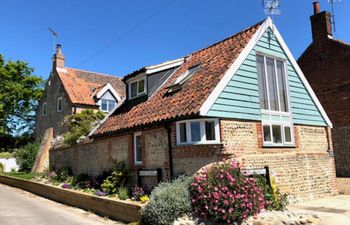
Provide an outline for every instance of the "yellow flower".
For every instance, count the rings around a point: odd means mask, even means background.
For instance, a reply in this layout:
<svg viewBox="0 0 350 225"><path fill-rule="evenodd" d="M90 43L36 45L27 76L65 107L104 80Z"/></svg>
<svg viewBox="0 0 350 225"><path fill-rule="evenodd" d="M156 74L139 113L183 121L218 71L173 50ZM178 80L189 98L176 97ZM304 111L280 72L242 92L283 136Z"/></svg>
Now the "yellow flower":
<svg viewBox="0 0 350 225"><path fill-rule="evenodd" d="M147 195L143 195L145 196L140 197L141 203L145 203L145 202L149 201L149 197Z"/></svg>

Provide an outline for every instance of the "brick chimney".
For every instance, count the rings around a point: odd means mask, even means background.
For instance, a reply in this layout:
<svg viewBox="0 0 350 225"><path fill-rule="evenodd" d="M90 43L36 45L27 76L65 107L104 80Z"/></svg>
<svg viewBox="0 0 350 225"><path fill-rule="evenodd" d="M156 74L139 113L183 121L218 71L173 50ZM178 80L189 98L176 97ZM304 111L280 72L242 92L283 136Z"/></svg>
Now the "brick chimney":
<svg viewBox="0 0 350 225"><path fill-rule="evenodd" d="M53 66L54 70L56 68L62 68L64 67L65 59L63 54L62 53L62 48L60 44L57 44L56 48L56 52L53 57Z"/></svg>
<svg viewBox="0 0 350 225"><path fill-rule="evenodd" d="M332 30L330 18L331 17L330 13L325 11L321 12L320 11L320 6L319 2L313 2L314 13L315 14L310 17L312 29L312 33L313 41L315 42L324 40L328 38L328 36L332 36Z"/></svg>

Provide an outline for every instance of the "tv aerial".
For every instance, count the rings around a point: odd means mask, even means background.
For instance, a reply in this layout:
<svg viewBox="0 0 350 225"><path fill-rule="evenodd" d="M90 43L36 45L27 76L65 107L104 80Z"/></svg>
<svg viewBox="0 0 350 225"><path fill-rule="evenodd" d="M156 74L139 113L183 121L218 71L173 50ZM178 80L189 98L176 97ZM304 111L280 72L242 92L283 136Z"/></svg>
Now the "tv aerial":
<svg viewBox="0 0 350 225"><path fill-rule="evenodd" d="M336 28L335 17L334 9L334 5L336 1L337 0L328 0L328 1L331 5L331 23L333 27L334 32L336 32ZM341 0L339 0L340 3Z"/></svg>
<svg viewBox="0 0 350 225"><path fill-rule="evenodd" d="M280 11L279 7L281 3L281 0L262 0L263 7L264 9L264 13L268 16L280 15L281 13L281 9Z"/></svg>

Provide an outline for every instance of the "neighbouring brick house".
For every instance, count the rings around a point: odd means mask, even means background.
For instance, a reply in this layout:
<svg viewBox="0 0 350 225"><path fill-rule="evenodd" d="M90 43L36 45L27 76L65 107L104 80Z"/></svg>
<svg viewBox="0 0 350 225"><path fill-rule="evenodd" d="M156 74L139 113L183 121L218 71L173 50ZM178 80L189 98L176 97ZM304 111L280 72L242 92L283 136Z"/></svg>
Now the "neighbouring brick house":
<svg viewBox="0 0 350 225"><path fill-rule="evenodd" d="M66 116L78 113L86 109L101 110L107 114L111 112L115 107L125 99L125 87L120 78L114 76L93 72L70 68L65 67L65 59L61 49L61 45L57 45L57 51L53 57L53 66L50 76L47 81L43 96L39 103L36 114L36 125L35 130L36 140L41 143L39 151L37 155L35 163L32 169L33 172L42 172L48 167L49 155L49 150L52 145L52 141L58 136L62 136L67 130L65 123Z"/></svg>
<svg viewBox="0 0 350 225"><path fill-rule="evenodd" d="M282 191L306 199L328 195L336 193L334 160L332 154L331 123L322 107L271 19L269 18L261 22L208 47L192 53L181 59L159 65L156 69L145 67L124 77L127 89L127 100L118 108L99 126L91 134L91 141L87 143L55 148L50 152L50 163L56 169L66 166L71 167L75 174L84 173L96 175L112 165L114 160L125 160L134 171L139 169L148 170L160 169L162 173L162 180L167 180L180 174L192 174L206 165L232 156L242 163L243 168L262 168L269 165L271 175L277 176L277 184ZM151 173L144 173L140 182L154 186L157 180ZM167 75L152 78L152 70L161 71ZM158 79L157 85L149 89L147 84Z"/></svg>
<svg viewBox="0 0 350 225"><path fill-rule="evenodd" d="M314 14L310 17L312 29L312 35L313 41L299 58L298 63L333 123L334 127L332 132L334 145L335 160L337 176L350 176L350 43L346 43L342 41L335 39L332 34L332 28L330 18L331 14L325 11L319 13L320 7L318 2L314 2Z"/></svg>
<svg viewBox="0 0 350 225"><path fill-rule="evenodd" d="M120 78L114 76L93 72L70 68L65 67L65 59L62 53L61 45L57 45L57 51L53 57L53 66L51 74L47 81L43 98L40 100L36 115L36 134L37 140L41 140L47 130L51 128L53 129L53 137L64 134L67 130L63 119L68 115L78 113L85 109L101 110L107 113L111 112L118 103L125 99L125 88L124 84Z"/></svg>

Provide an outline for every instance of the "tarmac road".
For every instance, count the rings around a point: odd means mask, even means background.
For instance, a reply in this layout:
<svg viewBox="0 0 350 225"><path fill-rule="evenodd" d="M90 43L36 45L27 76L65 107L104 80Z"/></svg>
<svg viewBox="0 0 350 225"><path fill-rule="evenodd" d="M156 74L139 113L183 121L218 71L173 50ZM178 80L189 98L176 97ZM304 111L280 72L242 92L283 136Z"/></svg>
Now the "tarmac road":
<svg viewBox="0 0 350 225"><path fill-rule="evenodd" d="M0 184L0 225L122 225L123 223L118 222L106 219L83 210L61 204L35 195L25 191Z"/></svg>

